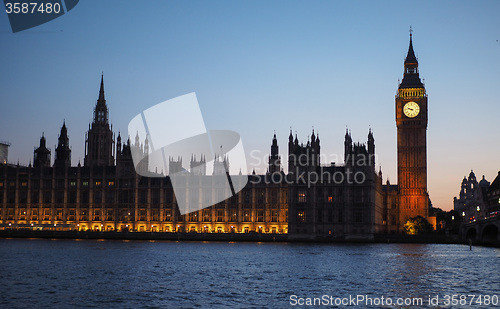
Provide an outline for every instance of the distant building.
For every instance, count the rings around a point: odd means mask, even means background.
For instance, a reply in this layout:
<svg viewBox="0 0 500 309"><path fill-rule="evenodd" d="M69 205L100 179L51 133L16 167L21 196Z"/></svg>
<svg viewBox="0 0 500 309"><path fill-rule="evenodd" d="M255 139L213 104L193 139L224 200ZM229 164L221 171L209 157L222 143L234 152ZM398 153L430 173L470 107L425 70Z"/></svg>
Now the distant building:
<svg viewBox="0 0 500 309"><path fill-rule="evenodd" d="M491 184L486 194L486 198L488 202L487 204L488 210L488 214L497 213L495 212L500 212L500 171L499 171L497 176Z"/></svg>
<svg viewBox="0 0 500 309"><path fill-rule="evenodd" d="M454 210L458 212L466 222L474 221L485 217L489 214L487 204L487 194L490 184L483 175L482 181L478 182L472 169L467 179L465 176L461 184L461 186L459 197L454 197Z"/></svg>
<svg viewBox="0 0 500 309"><path fill-rule="evenodd" d="M8 160L8 148L10 145L10 144L6 142L1 142L0 140L0 164L7 164Z"/></svg>

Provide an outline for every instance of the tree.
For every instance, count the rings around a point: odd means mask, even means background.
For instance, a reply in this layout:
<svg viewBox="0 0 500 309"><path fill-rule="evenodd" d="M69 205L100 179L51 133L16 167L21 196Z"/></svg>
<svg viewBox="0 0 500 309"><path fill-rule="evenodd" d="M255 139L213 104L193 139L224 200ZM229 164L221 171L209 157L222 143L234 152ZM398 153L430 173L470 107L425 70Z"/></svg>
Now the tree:
<svg viewBox="0 0 500 309"><path fill-rule="evenodd" d="M409 219L404 225L404 230L405 234L412 235L416 235L424 233L428 233L432 231L433 229L432 225L429 223L427 219L421 216L417 216Z"/></svg>

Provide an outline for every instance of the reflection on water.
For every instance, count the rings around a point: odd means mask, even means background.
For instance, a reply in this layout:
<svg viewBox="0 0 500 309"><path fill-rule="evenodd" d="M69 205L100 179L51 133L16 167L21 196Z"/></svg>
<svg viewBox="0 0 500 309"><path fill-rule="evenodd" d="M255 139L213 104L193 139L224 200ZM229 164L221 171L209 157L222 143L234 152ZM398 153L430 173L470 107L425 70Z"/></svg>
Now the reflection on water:
<svg viewBox="0 0 500 309"><path fill-rule="evenodd" d="M0 239L0 308L35 306L42 307L72 307L76 306L122 308L152 307L156 308L290 308L290 296L307 297L365 295L372 297L421 297L427 300L430 295L465 294L500 295L500 273L498 269L500 249L474 247L470 252L468 246L456 245L385 244L350 245L267 243L171 242L151 241L116 241L13 239ZM387 308L401 308L394 305Z"/></svg>

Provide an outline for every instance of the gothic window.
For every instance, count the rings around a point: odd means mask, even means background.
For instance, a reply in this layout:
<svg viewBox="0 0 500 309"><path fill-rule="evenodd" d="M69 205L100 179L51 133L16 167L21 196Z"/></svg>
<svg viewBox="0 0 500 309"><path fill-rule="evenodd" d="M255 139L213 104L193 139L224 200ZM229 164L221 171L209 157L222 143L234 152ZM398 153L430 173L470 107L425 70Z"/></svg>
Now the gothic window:
<svg viewBox="0 0 500 309"><path fill-rule="evenodd" d="M264 222L264 211L260 210L258 211L257 212L257 222Z"/></svg>
<svg viewBox="0 0 500 309"><path fill-rule="evenodd" d="M198 220L198 214L197 212L193 212L189 214L189 221L193 222L197 222Z"/></svg>
<svg viewBox="0 0 500 309"><path fill-rule="evenodd" d="M70 209L68 213L68 220L71 221L75 221L75 209Z"/></svg>
<svg viewBox="0 0 500 309"><path fill-rule="evenodd" d="M106 220L108 221L112 221L113 219L113 210L107 210L107 215Z"/></svg>
<svg viewBox="0 0 500 309"><path fill-rule="evenodd" d="M244 210L243 218L243 222L251 222L251 215L250 210Z"/></svg>
<svg viewBox="0 0 500 309"><path fill-rule="evenodd" d="M217 210L217 222L224 222L223 218L224 216L224 211L222 210Z"/></svg>
<svg viewBox="0 0 500 309"><path fill-rule="evenodd" d="M272 210L271 213L271 222L278 222L278 211L276 210Z"/></svg>
<svg viewBox="0 0 500 309"><path fill-rule="evenodd" d="M139 220L142 221L146 221L146 209L140 209L139 216L140 216Z"/></svg>
<svg viewBox="0 0 500 309"><path fill-rule="evenodd" d="M31 216L31 220L38 220L38 209L32 209L31 211L32 215Z"/></svg>
<svg viewBox="0 0 500 309"><path fill-rule="evenodd" d="M305 222L305 212L303 211L299 211L297 214L297 222L301 223Z"/></svg>
<svg viewBox="0 0 500 309"><path fill-rule="evenodd" d="M172 221L172 213L170 209L166 209L168 210L165 210L165 221L169 222Z"/></svg>
<svg viewBox="0 0 500 309"><path fill-rule="evenodd" d="M63 220L63 210L61 209L57 209L56 212L56 220L60 221Z"/></svg>
<svg viewBox="0 0 500 309"><path fill-rule="evenodd" d="M99 209L94 209L93 218L94 221L100 221L101 210Z"/></svg>
<svg viewBox="0 0 500 309"><path fill-rule="evenodd" d="M26 220L26 209L22 208L23 209L19 209L19 220Z"/></svg>
<svg viewBox="0 0 500 309"><path fill-rule="evenodd" d="M152 218L150 218L154 221L158 221L159 219L159 211L158 209L155 209L151 210L152 215L151 213Z"/></svg>
<svg viewBox="0 0 500 309"><path fill-rule="evenodd" d="M209 210L205 210L204 212L203 210L203 221L205 222L209 222L211 221L210 216L210 212Z"/></svg>
<svg viewBox="0 0 500 309"><path fill-rule="evenodd" d="M51 213L51 209L44 209L44 216L43 220L50 220Z"/></svg>
<svg viewBox="0 0 500 309"><path fill-rule="evenodd" d="M229 221L231 222L235 222L239 221L237 219L237 210L231 210L230 212L230 216Z"/></svg>
<svg viewBox="0 0 500 309"><path fill-rule="evenodd" d="M81 210L81 214L80 219L82 221L87 221L88 219L88 211L86 210Z"/></svg>
<svg viewBox="0 0 500 309"><path fill-rule="evenodd" d="M302 190L299 190L298 195L298 202L306 202L306 191L304 189L300 189Z"/></svg>

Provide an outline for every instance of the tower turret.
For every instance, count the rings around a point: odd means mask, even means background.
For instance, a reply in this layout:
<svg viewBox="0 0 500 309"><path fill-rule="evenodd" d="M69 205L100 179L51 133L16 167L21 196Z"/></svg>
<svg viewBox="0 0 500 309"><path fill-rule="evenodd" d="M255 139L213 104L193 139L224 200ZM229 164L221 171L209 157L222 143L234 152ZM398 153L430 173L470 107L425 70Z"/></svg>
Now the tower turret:
<svg viewBox="0 0 500 309"><path fill-rule="evenodd" d="M271 147L271 153L269 157L269 165L268 169L270 174L277 173L275 172L280 172L281 168L281 164L280 160L279 151L276 134L274 134Z"/></svg>
<svg viewBox="0 0 500 309"><path fill-rule="evenodd" d="M59 167L67 167L71 166L71 150L69 146L69 138L67 134L67 129L64 120L58 140L58 145L56 149L56 157L54 162L54 166Z"/></svg>
<svg viewBox="0 0 500 309"><path fill-rule="evenodd" d="M46 140L44 136L44 134L43 133L41 139L40 137L40 142L39 147L34 150L34 162L33 166L36 167L50 167L51 155L51 151L46 146Z"/></svg>
<svg viewBox="0 0 500 309"><path fill-rule="evenodd" d="M110 166L114 165L114 137L108 121L108 109L104 94L104 87L103 76L102 74L98 99L94 111L94 117L92 122L86 135L86 141L84 165L87 166Z"/></svg>

